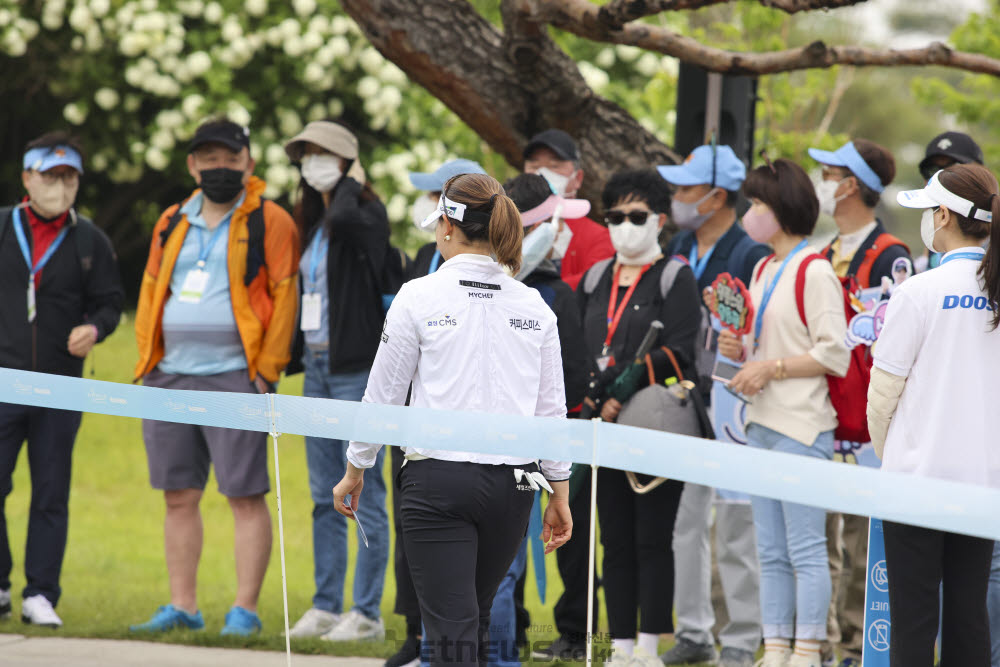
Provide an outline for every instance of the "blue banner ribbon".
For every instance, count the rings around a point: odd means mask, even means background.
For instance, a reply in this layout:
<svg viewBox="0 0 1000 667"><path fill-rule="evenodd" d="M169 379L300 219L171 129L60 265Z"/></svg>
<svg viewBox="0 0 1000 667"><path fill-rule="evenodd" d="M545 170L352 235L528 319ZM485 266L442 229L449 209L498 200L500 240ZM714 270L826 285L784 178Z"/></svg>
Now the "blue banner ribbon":
<svg viewBox="0 0 1000 667"><path fill-rule="evenodd" d="M1000 490L944 480L923 478L639 428L599 422L381 405L283 395L274 395L275 421L278 432L404 446L560 460L625 470L815 506L842 513L872 516L897 522L1000 540ZM170 390L0 368L0 402L266 432L272 430L268 395Z"/></svg>

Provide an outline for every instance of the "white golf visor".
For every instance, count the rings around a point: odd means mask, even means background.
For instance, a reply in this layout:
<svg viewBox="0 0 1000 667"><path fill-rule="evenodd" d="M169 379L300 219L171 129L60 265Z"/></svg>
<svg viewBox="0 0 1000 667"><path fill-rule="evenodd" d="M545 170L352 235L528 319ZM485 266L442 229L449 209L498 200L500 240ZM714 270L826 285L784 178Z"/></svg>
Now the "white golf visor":
<svg viewBox="0 0 1000 667"><path fill-rule="evenodd" d="M992 211L978 208L974 203L949 191L939 182L940 170L931 177L924 189L899 192L897 196L897 202L904 207L918 209L935 208L939 206L944 206L959 215L973 218L986 222L992 222Z"/></svg>

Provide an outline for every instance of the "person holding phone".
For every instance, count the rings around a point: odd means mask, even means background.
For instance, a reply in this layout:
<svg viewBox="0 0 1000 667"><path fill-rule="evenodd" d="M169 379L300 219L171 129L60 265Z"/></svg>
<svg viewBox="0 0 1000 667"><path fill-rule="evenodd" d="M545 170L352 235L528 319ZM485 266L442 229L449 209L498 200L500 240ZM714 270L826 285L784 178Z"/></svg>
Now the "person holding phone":
<svg viewBox="0 0 1000 667"><path fill-rule="evenodd" d="M443 263L434 274L405 283L389 310L363 402L404 405L412 383L411 406L557 418L567 415L557 318L538 292L504 273L517 274L521 261L522 223L519 211L496 180L486 175L462 174L446 181L437 208L426 219L423 227L434 228ZM535 490L541 485L551 493L543 518L543 536L549 553L568 541L573 531L568 499L569 463L497 454L483 454L405 447L406 462L397 476L406 552L425 630L425 656L431 664L480 665L488 661L490 611L498 586L511 565L526 532ZM381 444L350 442L346 474L333 490L335 506L345 516L354 517L364 485L364 470L375 465Z"/></svg>
<svg viewBox="0 0 1000 667"><path fill-rule="evenodd" d="M922 190L903 192L896 198L904 207L922 209L921 236L930 252L942 253L940 267L909 279L895 288L876 347L868 398L868 422L876 452L882 459L882 471L951 480L967 484L1000 488L1000 458L992 416L1000 389L1000 315L996 304L1000 301L1000 191L994 174L978 164L959 164L937 172ZM993 540L883 521L891 623L890 660L893 665L932 667L939 620L939 589L941 593L941 664L986 667L991 659L987 598Z"/></svg>
<svg viewBox="0 0 1000 667"><path fill-rule="evenodd" d="M731 359L746 362L730 383L730 388L748 398L746 433L751 447L829 460L833 457L833 431L837 423L825 375L846 375L850 354L843 341L846 331L842 287L829 262L821 259L809 263L804 270L804 321L800 316L794 289L803 260L817 252L806 243L818 217L819 205L814 188L804 170L791 161L780 159L749 172L743 191L753 205L742 220L748 234L757 242L770 244L775 253L757 264L749 288L756 312L751 334L744 340L725 330L719 336L719 352ZM825 510L762 497L751 498L761 567L760 589L765 649L762 667L820 667L820 644L825 638L831 583L826 551Z"/></svg>

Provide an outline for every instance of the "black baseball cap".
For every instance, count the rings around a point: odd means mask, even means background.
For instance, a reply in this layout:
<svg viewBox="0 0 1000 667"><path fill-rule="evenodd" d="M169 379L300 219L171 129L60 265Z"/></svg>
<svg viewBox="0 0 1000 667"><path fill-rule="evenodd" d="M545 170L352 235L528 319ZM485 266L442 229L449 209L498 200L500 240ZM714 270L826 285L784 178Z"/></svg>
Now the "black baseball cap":
<svg viewBox="0 0 1000 667"><path fill-rule="evenodd" d="M925 158L920 162L919 167L920 172L929 178L937 169L932 162L933 157L943 156L951 159L958 163L966 164L971 162L983 164L984 158L982 150L979 146L969 135L959 132L948 131L936 136L928 145L925 152Z"/></svg>
<svg viewBox="0 0 1000 667"><path fill-rule="evenodd" d="M533 136L524 149L523 156L526 160L536 148L543 147L550 148L561 160L579 161L579 155L576 143L566 132L558 129L548 129Z"/></svg>
<svg viewBox="0 0 1000 667"><path fill-rule="evenodd" d="M189 153L193 152L202 145L210 143L219 143L236 152L245 147L249 149L250 145L249 132L248 128L228 120L214 120L203 123L197 130L189 146Z"/></svg>

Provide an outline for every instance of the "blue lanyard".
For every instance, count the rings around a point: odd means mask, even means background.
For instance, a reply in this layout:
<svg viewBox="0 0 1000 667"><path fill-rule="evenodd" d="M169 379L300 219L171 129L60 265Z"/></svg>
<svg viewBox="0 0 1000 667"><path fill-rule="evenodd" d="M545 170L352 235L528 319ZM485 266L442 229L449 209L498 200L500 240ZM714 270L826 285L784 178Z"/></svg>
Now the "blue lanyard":
<svg viewBox="0 0 1000 667"><path fill-rule="evenodd" d="M801 250L807 246L807 240L803 239L786 257L782 262L775 276L765 287L761 302L758 308L755 319L754 347L755 351L759 345L759 340L763 322L763 317L765 310L788 262Z"/></svg>
<svg viewBox="0 0 1000 667"><path fill-rule="evenodd" d="M696 239L692 246L689 257L689 263L694 273L696 280L700 281L706 269L708 263L715 249L716 245L711 246L700 261L697 253L698 247Z"/></svg>
<svg viewBox="0 0 1000 667"><path fill-rule="evenodd" d="M22 225L20 217L20 210L16 208L14 211L14 226L17 240L22 254L29 269L29 278L33 283L35 275L46 265L61 244L67 234L70 226L66 223L36 265L32 266L32 261L31 252Z"/></svg>
<svg viewBox="0 0 1000 667"><path fill-rule="evenodd" d="M199 238L200 250L197 265L198 269L204 269L206 262L211 251L224 230L228 229L229 225L229 219L218 226L211 236L207 247L204 242L204 236L205 230L199 226Z"/></svg>
<svg viewBox="0 0 1000 667"><path fill-rule="evenodd" d="M317 285L317 272L319 264L321 258L326 256L327 245L323 241L323 237L322 230L318 230L315 235L311 245L310 264L310 285L315 289Z"/></svg>
<svg viewBox="0 0 1000 667"><path fill-rule="evenodd" d="M440 251L436 250L434 254L431 261L428 275L434 273L438 268L441 258Z"/></svg>
<svg viewBox="0 0 1000 667"><path fill-rule="evenodd" d="M939 266L956 259L969 259L978 261L982 260L985 254L985 250L978 251L957 252L949 255L941 260Z"/></svg>

